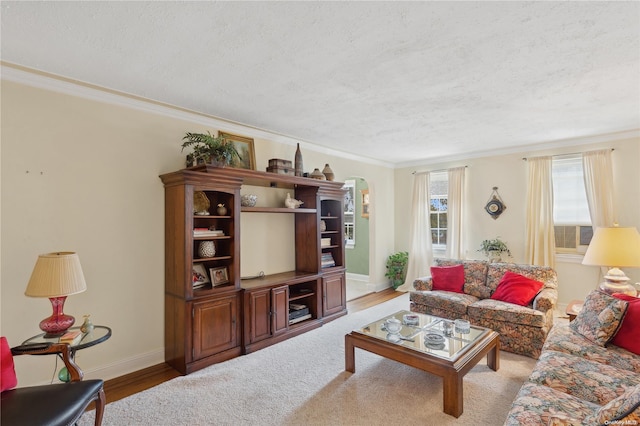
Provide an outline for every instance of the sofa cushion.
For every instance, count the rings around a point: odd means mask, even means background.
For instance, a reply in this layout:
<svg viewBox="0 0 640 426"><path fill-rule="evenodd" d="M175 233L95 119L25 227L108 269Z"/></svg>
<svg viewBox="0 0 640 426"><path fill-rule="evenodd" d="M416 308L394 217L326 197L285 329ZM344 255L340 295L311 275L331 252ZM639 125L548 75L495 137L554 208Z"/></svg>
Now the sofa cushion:
<svg viewBox="0 0 640 426"><path fill-rule="evenodd" d="M617 298L628 302L628 306L626 314L618 331L610 342L617 346L628 350L636 354L640 355L640 298L635 297L623 294L614 294L613 296Z"/></svg>
<svg viewBox="0 0 640 426"><path fill-rule="evenodd" d="M467 314L467 307L479 299L469 294L433 290L435 291L417 292L411 292L410 297L410 301L416 304L422 305L441 310L448 311L455 315L455 318L462 318L462 316Z"/></svg>
<svg viewBox="0 0 640 426"><path fill-rule="evenodd" d="M551 329L544 343L542 351L554 351L572 354L582 358L591 360L602 364L609 365L625 370L637 373L640 373L640 357L622 348L610 344L607 348L596 345L575 331L567 325L562 325L558 324Z"/></svg>
<svg viewBox="0 0 640 426"><path fill-rule="evenodd" d="M542 288L544 284L542 282L531 279L522 275L507 271L501 280L495 292L491 295L491 299L502 301L515 304L522 306L528 306L533 300L536 295Z"/></svg>
<svg viewBox="0 0 640 426"><path fill-rule="evenodd" d="M604 405L628 390L640 384L640 375L632 374L628 371L565 353L547 350L543 352L529 378L530 381L553 388L557 390L600 405Z"/></svg>
<svg viewBox="0 0 640 426"><path fill-rule="evenodd" d="M520 324L537 327L543 327L545 324L545 316L542 312L526 307L502 301L490 299L482 299L469 305L467 311L470 318L488 318L514 324Z"/></svg>
<svg viewBox="0 0 640 426"><path fill-rule="evenodd" d="M0 339L0 392L15 388L17 385L17 377L15 371L13 356L7 341L6 337L2 336Z"/></svg>
<svg viewBox="0 0 640 426"><path fill-rule="evenodd" d="M633 424L637 425L640 420L640 386L635 386L597 410L596 415L596 419L599 424L607 425L616 423L621 424Z"/></svg>
<svg viewBox="0 0 640 426"><path fill-rule="evenodd" d="M463 292L481 299L489 298L491 294L491 290L486 285L487 270L488 262L480 260L443 259L437 258L434 263L438 266L452 266L462 264L465 272L465 282Z"/></svg>
<svg viewBox="0 0 640 426"><path fill-rule="evenodd" d="M434 266L430 268L432 279L432 290L439 290L463 293L463 287L465 282L464 269L463 265L450 266Z"/></svg>
<svg viewBox="0 0 640 426"><path fill-rule="evenodd" d="M506 272L510 271L534 280L544 283L544 288L548 288L557 289L557 274L553 268L544 266L508 263L492 263L488 265L487 273L486 286L493 292L495 291Z"/></svg>
<svg viewBox="0 0 640 426"><path fill-rule="evenodd" d="M589 425L594 424L594 415L599 406L595 404L576 397L548 387L530 382L526 382L521 388L516 397L504 425L514 426L529 425L547 425L552 417L556 416L560 413L570 413L571 417L577 420L579 424Z"/></svg>
<svg viewBox="0 0 640 426"><path fill-rule="evenodd" d="M573 321L569 325L572 329L598 345L603 346L613 338L624 318L628 304L627 302L613 297L601 291L593 290L586 298L582 309Z"/></svg>

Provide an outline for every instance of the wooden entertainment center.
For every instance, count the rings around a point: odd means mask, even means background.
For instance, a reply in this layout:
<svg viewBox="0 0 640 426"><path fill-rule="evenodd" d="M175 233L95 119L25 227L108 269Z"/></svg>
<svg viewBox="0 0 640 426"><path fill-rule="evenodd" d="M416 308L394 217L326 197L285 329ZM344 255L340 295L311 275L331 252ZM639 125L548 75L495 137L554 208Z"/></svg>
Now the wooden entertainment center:
<svg viewBox="0 0 640 426"><path fill-rule="evenodd" d="M326 322L346 314L344 232L344 192L343 183L226 167L222 168L204 165L161 175L165 190L165 361L184 375L216 363L257 350L321 326ZM252 279L240 279L240 216L255 214L294 215L295 269ZM294 209L279 206L267 207L242 207L240 192L243 185L291 190L296 199L304 202L303 207ZM211 202L205 214L194 214L194 194L203 192ZM215 253L210 257L199 257L198 248L201 241L214 241ZM193 235L195 230L216 229L216 235ZM208 272L212 269L219 272L224 279L217 281ZM224 204L227 210L221 216L217 211L217 204ZM304 309L296 314L295 309Z"/></svg>

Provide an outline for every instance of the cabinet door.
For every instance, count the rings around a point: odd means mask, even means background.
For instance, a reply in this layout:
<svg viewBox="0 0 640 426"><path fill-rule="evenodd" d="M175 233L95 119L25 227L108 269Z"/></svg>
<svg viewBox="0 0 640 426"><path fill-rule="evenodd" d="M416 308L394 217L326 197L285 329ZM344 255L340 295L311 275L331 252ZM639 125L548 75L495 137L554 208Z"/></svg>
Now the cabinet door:
<svg viewBox="0 0 640 426"><path fill-rule="evenodd" d="M271 336L271 289L264 289L262 290L251 291L249 294L249 321L250 327L249 340L252 343L262 340Z"/></svg>
<svg viewBox="0 0 640 426"><path fill-rule="evenodd" d="M288 301L288 286L283 286L272 289L272 318L273 334L275 335L284 332L288 329L289 316Z"/></svg>
<svg viewBox="0 0 640 426"><path fill-rule="evenodd" d="M334 274L323 276L323 316L328 316L346 309L346 296L345 279L344 274Z"/></svg>
<svg viewBox="0 0 640 426"><path fill-rule="evenodd" d="M197 302L193 303L193 356L194 360L206 357L223 351L238 346L238 329L236 320L238 309L238 302L237 295L235 294L230 296L222 297L202 302Z"/></svg>

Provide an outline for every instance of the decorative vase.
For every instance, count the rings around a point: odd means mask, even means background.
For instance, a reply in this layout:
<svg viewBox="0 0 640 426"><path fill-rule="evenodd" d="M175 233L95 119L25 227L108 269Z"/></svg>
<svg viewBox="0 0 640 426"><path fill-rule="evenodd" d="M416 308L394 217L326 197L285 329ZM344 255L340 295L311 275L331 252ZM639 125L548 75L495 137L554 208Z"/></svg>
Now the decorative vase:
<svg viewBox="0 0 640 426"><path fill-rule="evenodd" d="M321 180L325 180L326 178L324 174L317 168L315 168L313 172L309 174L309 177L315 179Z"/></svg>
<svg viewBox="0 0 640 426"><path fill-rule="evenodd" d="M198 254L200 258L210 258L214 257L215 253L216 253L215 246L213 241L202 241L199 243L198 250Z"/></svg>
<svg viewBox="0 0 640 426"><path fill-rule="evenodd" d="M227 215L227 208L223 205L217 207L217 213L219 216L223 216Z"/></svg>
<svg viewBox="0 0 640 426"><path fill-rule="evenodd" d="M325 164L325 166L322 172L328 181L333 181L334 179L334 174L332 170L329 165L330 164Z"/></svg>
<svg viewBox="0 0 640 426"><path fill-rule="evenodd" d="M320 230L321 232L325 232L327 228L326 223L324 220L321 220L320 223Z"/></svg>
<svg viewBox="0 0 640 426"><path fill-rule="evenodd" d="M299 143L298 142L297 147L295 154L294 167L295 172L295 176L299 176L302 177L304 173L303 170L303 162L302 155L300 150Z"/></svg>

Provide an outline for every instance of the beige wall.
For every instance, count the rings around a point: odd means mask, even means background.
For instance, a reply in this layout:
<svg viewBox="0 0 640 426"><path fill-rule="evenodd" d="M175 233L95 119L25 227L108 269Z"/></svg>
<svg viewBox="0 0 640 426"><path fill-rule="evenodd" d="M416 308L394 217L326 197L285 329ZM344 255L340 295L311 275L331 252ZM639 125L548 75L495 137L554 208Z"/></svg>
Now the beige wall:
<svg viewBox="0 0 640 426"><path fill-rule="evenodd" d="M38 322L52 313L49 300L24 297L24 291L38 254L61 250L78 251L87 281L88 291L68 298L64 311L81 320L83 314L91 314L94 324L109 325L113 330L113 337L101 345L77 352L77 361L89 377L113 378L163 361L164 221L164 191L158 175L183 168L185 154L180 152L181 139L186 131L220 130L255 138L258 170L265 170L269 158L294 158L296 141L247 127L151 104L140 108L141 102L78 87L80 97L2 80L1 247L1 332L13 346L39 332ZM391 200L393 192L393 170L383 165L338 157L334 154L301 142L306 171L330 163L338 181L353 175L364 176L375 188L381 200ZM372 250L376 265L371 279L384 284L384 262L393 245L393 228L385 225L393 222L392 202L375 207L377 216L377 247ZM47 382L51 379L56 357L18 357L16 361L21 385ZM257 227L252 236L259 246L270 247L250 259L258 268L268 264L267 255L277 266L291 264L292 250L274 250L277 244L288 244ZM251 265L242 265L243 273L256 273Z"/></svg>
<svg viewBox="0 0 640 426"><path fill-rule="evenodd" d="M466 258L483 259L483 254L477 251L481 241L499 236L509 245L515 262L523 262L525 253L525 237L527 164L523 157L579 152L604 148L614 148L613 156L615 188L615 197L620 225L640 227L640 145L640 138L612 139L596 143L574 145L562 148L550 148L543 151L526 151L504 155L396 169L395 213L396 217L396 250L406 250L410 247L408 226L411 212L405 207L411 204L412 170L437 170L466 165L466 200L468 208L465 215L465 232ZM558 259L556 266L559 278L559 304L562 305L573 299L583 298L599 282L599 268L580 264L581 259ZM484 206L489 199L494 186L499 187L498 191L508 209L496 221L484 211ZM635 282L640 282L640 269L626 269L627 275Z"/></svg>

